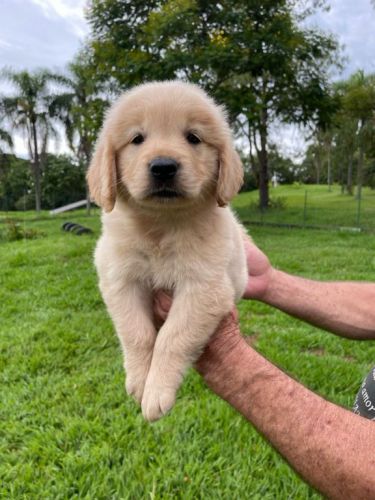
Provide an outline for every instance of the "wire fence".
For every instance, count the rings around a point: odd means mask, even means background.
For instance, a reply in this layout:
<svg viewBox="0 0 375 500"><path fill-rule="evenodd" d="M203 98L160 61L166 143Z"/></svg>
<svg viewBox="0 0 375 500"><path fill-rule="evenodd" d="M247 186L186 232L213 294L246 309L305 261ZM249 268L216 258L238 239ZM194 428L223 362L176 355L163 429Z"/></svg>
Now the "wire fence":
<svg viewBox="0 0 375 500"><path fill-rule="evenodd" d="M368 191L360 197L345 195L338 191L329 193L316 193L306 190L302 193L300 189L297 195L293 193L286 196L274 197L272 207L264 211L257 208L254 200L250 199L248 203L241 202L234 206L235 210L243 221L247 223L307 228L338 229L357 231L368 231L375 232L375 192Z"/></svg>

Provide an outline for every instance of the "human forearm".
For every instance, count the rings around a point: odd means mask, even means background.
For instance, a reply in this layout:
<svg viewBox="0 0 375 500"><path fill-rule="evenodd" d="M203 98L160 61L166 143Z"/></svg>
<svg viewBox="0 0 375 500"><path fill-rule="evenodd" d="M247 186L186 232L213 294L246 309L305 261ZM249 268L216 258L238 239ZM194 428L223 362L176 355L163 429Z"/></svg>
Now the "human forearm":
<svg viewBox="0 0 375 500"><path fill-rule="evenodd" d="M266 292L262 296L261 300L291 315L342 336L359 339L375 338L375 284L369 283L347 282L320 282L293 276L278 270L273 270Z"/></svg>
<svg viewBox="0 0 375 500"><path fill-rule="evenodd" d="M375 442L374 423L326 401L289 377L248 346L238 334L228 334L212 340L197 366L210 388L245 416L272 444L301 476L315 488L330 498L343 498L354 499L375 497L375 485L373 453Z"/></svg>

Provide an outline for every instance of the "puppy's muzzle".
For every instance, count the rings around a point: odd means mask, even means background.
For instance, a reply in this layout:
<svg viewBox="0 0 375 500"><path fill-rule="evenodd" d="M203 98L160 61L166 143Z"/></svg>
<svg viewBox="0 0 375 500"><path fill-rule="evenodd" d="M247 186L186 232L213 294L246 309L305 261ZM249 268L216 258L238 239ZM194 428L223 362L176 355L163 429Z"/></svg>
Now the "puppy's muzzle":
<svg viewBox="0 0 375 500"><path fill-rule="evenodd" d="M166 157L157 157L152 160L149 164L149 169L152 176L154 180L154 182L162 184L166 183L170 184L174 179L176 175L179 165L174 159Z"/></svg>

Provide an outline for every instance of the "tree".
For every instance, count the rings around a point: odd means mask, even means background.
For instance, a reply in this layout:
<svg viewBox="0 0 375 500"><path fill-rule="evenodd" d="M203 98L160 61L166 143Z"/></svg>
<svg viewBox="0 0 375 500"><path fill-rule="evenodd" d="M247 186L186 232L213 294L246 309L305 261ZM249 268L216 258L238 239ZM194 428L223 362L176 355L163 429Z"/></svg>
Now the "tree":
<svg viewBox="0 0 375 500"><path fill-rule="evenodd" d="M0 206L2 210L10 210L15 208L15 203L23 195L27 181L27 168L22 160L18 160L14 155L8 154L5 151L13 149L13 140L9 132L4 128L0 127ZM0 123L4 122L5 114L3 106L0 106Z"/></svg>
<svg viewBox="0 0 375 500"><path fill-rule="evenodd" d="M95 68L96 78L105 83L109 83L110 88L116 92L148 80L173 78L175 74L175 68L169 68L161 63L163 56L160 52L151 34L146 31L146 25L152 13L157 11L163 3L159 0L150 0L146 2L138 0L133 1L127 0L90 0L87 5L86 14L88 22L91 28L91 37L89 45L93 52L93 64Z"/></svg>
<svg viewBox="0 0 375 500"><path fill-rule="evenodd" d="M56 80L55 76L45 70L39 70L32 73L25 71L18 72L10 70L3 71L2 77L8 80L14 88L16 92L16 96L6 97L2 97L1 104L6 115L10 118L12 129L21 131L24 135L26 139L29 152L30 160L34 183L35 197L35 208L38 213L41 209L41 174L43 157L47 150L47 146L50 135L55 133L50 120L49 107L54 97L50 87L51 81Z"/></svg>
<svg viewBox="0 0 375 500"><path fill-rule="evenodd" d="M80 199L84 198L86 192L85 173L85 169L83 165L76 162L70 157L66 155L58 155L47 154L45 160L45 167L42 174L42 195L45 208L50 209L74 202Z"/></svg>
<svg viewBox="0 0 375 500"><path fill-rule="evenodd" d="M339 90L341 94L342 108L347 120L352 123L351 129L354 133L354 137L358 146L357 185L357 197L361 198L361 193L364 177L364 169L366 153L372 146L375 136L375 122L374 118L375 110L375 75L366 75L360 70L355 73L345 82L340 85Z"/></svg>
<svg viewBox="0 0 375 500"><path fill-rule="evenodd" d="M30 170L29 162L21 159L11 154L6 154L4 153L0 155L0 210L15 210L19 208L29 208L29 206L24 207L22 200L26 200L26 195L28 198L32 187L31 171Z"/></svg>
<svg viewBox="0 0 375 500"><path fill-rule="evenodd" d="M63 76L60 79L66 90L54 99L50 107L50 114L63 124L68 144L74 158L82 170L86 170L90 162L95 142L103 120L105 110L108 106L108 102L103 95L104 86L94 76L89 51L82 50L69 65L69 75ZM86 195L88 213L90 210L90 200L87 188Z"/></svg>
<svg viewBox="0 0 375 500"><path fill-rule="evenodd" d="M333 37L305 27L300 23L315 9L323 6L325 2L299 2L292 0L224 0L219 3L205 0L174 0L155 2L130 2L126 0L92 0L88 8L88 19L92 29L91 42L99 74L106 73L121 89L148 79L180 77L198 83L227 106L232 121L239 118L249 131L249 141L256 152L259 164L260 207L265 208L269 204L268 183L268 156L269 126L275 120L304 124L313 121L322 125L328 120L334 108L329 90L327 71L336 56L337 44Z"/></svg>
<svg viewBox="0 0 375 500"><path fill-rule="evenodd" d="M67 155L53 155L47 153L44 159L44 167L41 173L41 191L44 209L52 209L67 203L73 202L85 196L85 170ZM30 210L33 206L34 190L35 186L33 182L30 166L30 162L17 157L11 154L4 154L0 156L0 210Z"/></svg>
<svg viewBox="0 0 375 500"><path fill-rule="evenodd" d="M346 165L346 173L344 172L344 168L341 168L341 180L343 193L346 189L347 194L353 195L353 176L355 155L358 143L357 136L358 123L352 117L348 115L345 109L341 106L334 120L335 125L334 130L335 149L334 153L341 165Z"/></svg>
<svg viewBox="0 0 375 500"><path fill-rule="evenodd" d="M326 165L326 175L324 176L327 182L329 191L331 190L334 179L334 173L332 167L332 152L334 145L334 129L332 125L329 127L316 127L312 136L313 142L312 150L313 152L317 178L315 183L319 184L324 164Z"/></svg>

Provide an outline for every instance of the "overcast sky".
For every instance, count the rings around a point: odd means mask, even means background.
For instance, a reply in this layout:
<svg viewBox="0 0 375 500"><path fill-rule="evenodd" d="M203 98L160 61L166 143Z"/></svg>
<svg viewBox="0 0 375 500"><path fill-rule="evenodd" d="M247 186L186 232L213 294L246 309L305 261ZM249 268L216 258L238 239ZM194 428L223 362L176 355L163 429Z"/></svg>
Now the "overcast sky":
<svg viewBox="0 0 375 500"><path fill-rule="evenodd" d="M72 58L89 31L84 16L84 7L87 0L0 0L0 67L10 66L16 69L32 69L40 67L47 67L53 69L62 69ZM366 73L375 72L375 10L372 6L370 0L330 0L331 8L330 12L317 15L311 22L337 35L339 41L344 47L344 52L348 59L342 76L347 76L358 69L364 69ZM17 141L17 152L23 151L21 141Z"/></svg>

